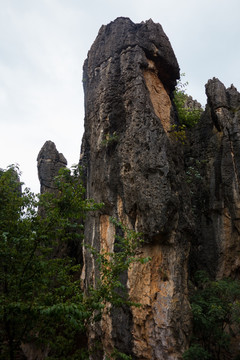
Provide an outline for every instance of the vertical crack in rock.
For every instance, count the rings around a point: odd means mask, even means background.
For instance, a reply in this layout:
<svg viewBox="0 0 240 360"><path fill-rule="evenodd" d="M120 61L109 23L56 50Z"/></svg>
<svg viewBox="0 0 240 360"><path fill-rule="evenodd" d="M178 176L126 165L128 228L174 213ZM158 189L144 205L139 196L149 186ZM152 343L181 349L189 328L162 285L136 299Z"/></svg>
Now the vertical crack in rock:
<svg viewBox="0 0 240 360"><path fill-rule="evenodd" d="M191 203L187 186L184 177L184 168L183 153L181 149L176 151L176 144L168 136L170 125L174 122L171 99L176 82L179 77L179 67L170 43L161 26L151 20L137 24L126 18L119 18L106 26L102 26L84 64L83 80L85 95L85 131L82 144L81 160L86 178L87 196L105 204L104 209L87 217L85 227L85 241L100 251L105 248L114 249L114 233L109 222L109 217L113 216L128 226L143 233L146 242L139 251L144 256L150 256L151 260L146 264L135 264L122 278L122 282L129 287L129 293L132 300L144 304L139 308L112 308L110 314L104 314L101 326L89 328L89 347L93 346L97 339L102 343L104 353L109 354L113 348L132 355L134 359L159 359L172 360L179 359L188 344L190 328L190 309L187 297L187 267L191 229ZM85 252L82 279L86 287L95 281L99 274L93 257ZM103 359L105 355L95 354L92 359Z"/></svg>

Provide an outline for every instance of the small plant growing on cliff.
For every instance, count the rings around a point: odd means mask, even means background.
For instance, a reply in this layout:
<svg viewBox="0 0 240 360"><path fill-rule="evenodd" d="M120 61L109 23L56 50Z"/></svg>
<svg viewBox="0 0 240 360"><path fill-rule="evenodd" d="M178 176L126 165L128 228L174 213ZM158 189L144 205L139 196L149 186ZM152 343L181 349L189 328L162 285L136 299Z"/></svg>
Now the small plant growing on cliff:
<svg viewBox="0 0 240 360"><path fill-rule="evenodd" d="M193 106L195 105L189 106L188 103L189 97L186 92L186 88L188 84L188 82L182 83L182 82L181 78L178 83L174 92L174 103L176 107L180 124L190 128L196 125L198 122L203 111L203 109L198 106ZM186 74L181 74L182 78Z"/></svg>
<svg viewBox="0 0 240 360"><path fill-rule="evenodd" d="M126 227L114 218L110 219L118 231L118 235L115 236L115 251L113 252L105 251L99 252L91 246L86 246L96 258L101 276L97 285L93 292L94 296L97 296L98 298L117 306L125 304L138 306L139 304L134 304L129 301L125 286L120 282L120 277L123 272L128 270L132 263L137 262L145 263L149 261L150 257L143 258L136 256L137 250L143 242L141 235L133 230Z"/></svg>
<svg viewBox="0 0 240 360"><path fill-rule="evenodd" d="M104 146L108 146L110 145L118 142L118 136L114 130L113 134L108 133L105 135L105 139L102 141L102 145Z"/></svg>
<svg viewBox="0 0 240 360"><path fill-rule="evenodd" d="M171 138L178 142L179 142L184 145L186 144L187 139L186 130L186 126L184 125L180 125L178 126L175 124L171 126L171 129L170 134Z"/></svg>
<svg viewBox="0 0 240 360"><path fill-rule="evenodd" d="M115 359L122 360L132 360L132 356L131 355L127 355L115 349L111 354L109 358L107 355L106 360L111 360Z"/></svg>
<svg viewBox="0 0 240 360"><path fill-rule="evenodd" d="M196 182L196 181L200 182L204 179L203 178L201 174L202 172L202 168L207 162L207 160L199 160L192 158L188 159L191 160L191 165L187 167L186 172L186 180L188 184L190 184Z"/></svg>
<svg viewBox="0 0 240 360"><path fill-rule="evenodd" d="M193 101L192 104L188 105L190 97L186 94L186 89L188 82L182 83L181 78L178 83L174 92L174 96L173 100L177 111L178 116L179 124L175 124L171 126L170 135L175 141L179 142L185 146L187 140L187 136L186 132L187 128L191 128L197 124L203 111L203 109L199 107L199 104L195 105ZM185 76L185 74L181 74L181 76Z"/></svg>

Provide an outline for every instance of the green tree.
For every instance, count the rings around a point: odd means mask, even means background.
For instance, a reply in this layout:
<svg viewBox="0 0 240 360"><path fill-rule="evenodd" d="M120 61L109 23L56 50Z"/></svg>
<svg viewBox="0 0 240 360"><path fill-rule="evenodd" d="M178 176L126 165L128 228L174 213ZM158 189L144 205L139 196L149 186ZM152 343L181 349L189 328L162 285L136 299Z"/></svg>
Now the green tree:
<svg viewBox="0 0 240 360"><path fill-rule="evenodd" d="M0 182L0 238L1 242L0 255L0 314L1 358L13 360L21 354L21 344L32 342L46 344L50 348L56 347L58 343L58 337L63 335L62 327L72 332L74 327L83 328L85 317L90 316L83 304L83 295L80 288L77 274L81 268L71 259L67 257L60 257L60 248L70 241L81 240L82 227L81 222L87 211L94 210L99 207L92 201L84 199L84 189L81 183L76 168L73 176L68 169L62 170L56 180L59 191L55 194L44 194L38 199L26 188L21 194L18 169L12 167L1 173ZM42 211L37 211L39 206Z"/></svg>
<svg viewBox="0 0 240 360"><path fill-rule="evenodd" d="M240 317L240 281L228 278L215 281L210 280L207 273L203 271L199 271L196 275L196 280L197 290L195 290L191 298L191 304L193 316L193 336L192 343L190 347L183 356L184 360L210 359L214 360L227 359L232 359L230 345L233 338L240 333L239 325Z"/></svg>
<svg viewBox="0 0 240 360"><path fill-rule="evenodd" d="M89 321L98 321L106 302L110 302L120 305L128 302L127 294L116 290L123 288L119 279L120 273L136 260L135 252L139 243L139 235L124 228L126 235L119 239L120 252L116 255L108 253L99 254L93 249L88 250L95 255L100 267L101 278L95 289L89 289L88 296L82 292L79 281L80 267L78 259L64 256L68 245L72 246L81 243L83 236L83 221L87 213L101 208L103 204L97 204L92 200L86 199L84 189L79 172L79 168L75 168L72 173L67 169L61 169L56 181L57 193L46 193L37 197L27 189L21 192L21 185L19 181L20 173L16 167L11 167L0 173L0 336L0 360L14 360L22 357L22 345L32 343L41 349L47 350L49 360L57 359L70 360L88 358L84 349L86 345L85 328Z"/></svg>

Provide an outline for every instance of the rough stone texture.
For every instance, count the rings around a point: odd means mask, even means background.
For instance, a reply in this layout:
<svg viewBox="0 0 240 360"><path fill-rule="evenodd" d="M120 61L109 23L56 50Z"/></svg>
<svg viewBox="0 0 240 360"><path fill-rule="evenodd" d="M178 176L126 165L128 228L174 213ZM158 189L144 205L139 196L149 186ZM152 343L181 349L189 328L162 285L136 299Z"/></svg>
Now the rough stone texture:
<svg viewBox="0 0 240 360"><path fill-rule="evenodd" d="M192 96L187 95L187 97L186 101L184 105L187 109L196 110L204 111L203 110L202 105L196 100L193 99Z"/></svg>
<svg viewBox="0 0 240 360"><path fill-rule="evenodd" d="M57 176L59 171L61 167L66 167L67 161L63 155L57 151L55 144L51 141L46 141L39 153L37 159L38 175L41 187L40 193L44 193L46 191L55 191L54 180L55 176Z"/></svg>
<svg viewBox="0 0 240 360"><path fill-rule="evenodd" d="M121 310L115 309L105 315L100 328L92 328L89 333L89 347L99 338L102 342L105 355L110 353L113 347L132 355L133 359L159 359L172 360L181 359L181 354L188 345L190 330L190 314L187 289L189 244L192 236L191 201L185 177L183 151L169 136L169 131L176 118L171 99L173 90L179 75L179 67L169 41L159 24L155 24L150 20L137 25L126 18L118 18L113 22L101 28L84 65L83 79L85 94L85 133L83 138L81 160L86 176L87 196L105 204L103 211L87 217L85 228L85 241L100 250L104 248L114 249L114 229L110 221L110 216L114 216L126 225L144 233L145 245L138 251L144 256L151 256L151 261L146 264L137 264L133 266L123 280L129 287L130 296L132 300L143 304L141 308L134 308ZM96 279L97 271L93 258L85 253L82 279L86 287ZM100 360L105 356L98 354L91 358Z"/></svg>
<svg viewBox="0 0 240 360"><path fill-rule="evenodd" d="M195 208L195 241L193 245L191 258L193 270L197 268L205 268L214 276L218 278L230 276L239 278L240 260L240 195L239 190L240 172L240 95L234 86L227 89L218 79L214 78L206 84L206 92L208 99L207 107L197 128L192 133L192 146L190 152L190 156L193 162L191 166L196 166L196 159L198 163L198 170L201 174L200 180L192 179L193 198L192 203Z"/></svg>
<svg viewBox="0 0 240 360"><path fill-rule="evenodd" d="M172 92L179 76L179 68L170 44L160 25L151 21L135 24L126 18L120 18L101 28L85 62L83 78L85 94L85 131L82 144L81 159L85 176L87 196L105 204L104 210L88 215L85 225L85 241L99 250L114 251L116 230L110 220L111 215L127 226L143 233L145 242L138 252L140 256L152 258L147 264L136 263L122 277L122 282L127 286L131 300L142 304L141 308L133 307L112 308L108 303L100 324L94 324L89 329L88 335L89 347L95 349L91 360L106 359L114 348L132 356L133 360L178 360L188 345L191 333L191 318L188 299L188 279L192 280L196 270L207 270L213 278L219 279L228 276L239 279L240 271L240 94L233 85L227 89L216 77L208 81L206 88L208 103L197 126L187 130L187 140L184 146L171 135L171 125L179 124L172 100ZM60 167L66 166L65 157L57 152L54 143L47 141L38 155L38 166L41 191L55 191L53 181ZM84 264L82 274L82 283L86 289L95 282L99 274L93 257L83 249ZM231 360L238 352L239 338L231 344ZM200 109L201 105L188 96L187 107ZM103 347L95 350L99 341Z"/></svg>

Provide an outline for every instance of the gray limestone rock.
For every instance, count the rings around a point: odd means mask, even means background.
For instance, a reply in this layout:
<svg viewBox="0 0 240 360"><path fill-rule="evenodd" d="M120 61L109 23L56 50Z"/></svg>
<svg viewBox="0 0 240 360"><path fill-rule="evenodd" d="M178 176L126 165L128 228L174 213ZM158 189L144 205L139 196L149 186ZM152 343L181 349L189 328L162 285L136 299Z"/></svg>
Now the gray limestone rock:
<svg viewBox="0 0 240 360"><path fill-rule="evenodd" d="M195 242L192 247L192 255L190 259L194 262L193 269L207 269L212 276L219 278L228 276L239 277L240 269L240 194L239 190L240 176L240 95L232 85L228 90L218 79L214 78L206 84L206 91L208 98L208 104L199 124L192 132L192 146L190 151L192 159L199 164L200 180L194 180L191 186L193 195L192 202L195 207Z"/></svg>
<svg viewBox="0 0 240 360"><path fill-rule="evenodd" d="M61 167L66 167L67 161L63 155L57 151L55 144L51 141L46 141L39 153L37 159L38 175L41 187L41 193L44 193L46 190L51 192L55 190L54 181L55 176L57 176L59 171Z"/></svg>
<svg viewBox="0 0 240 360"><path fill-rule="evenodd" d="M88 215L85 222L85 242L100 251L114 251L116 230L110 220L113 216L126 226L142 233L145 241L139 251L142 257L151 257L147 264L136 263L120 278L128 289L131 301L142 304L140 308L124 306L119 308L109 306L98 325L90 325L88 331L89 349L100 343L100 350L92 353L91 360L104 360L115 349L131 356L135 360L180 360L190 341L191 329L191 315L188 293L188 279L193 280L195 270L207 270L214 279L229 276L240 278L240 94L233 85L227 89L216 77L208 81L206 88L208 102L197 126L186 130L187 139L184 145L173 137L172 125L179 122L172 99L174 87L179 76L179 67L170 43L161 26L151 20L137 24L126 18L117 18L114 22L102 27L88 54L84 65L83 80L85 95L85 131L82 142L81 161L88 197L105 204L104 208ZM54 191L53 178L67 162L52 142L47 141L38 155L38 167L41 191ZM84 248L83 257L82 285L86 290L90 284L94 286L99 274L94 258ZM187 108L201 109L201 105L188 96Z"/></svg>
<svg viewBox="0 0 240 360"><path fill-rule="evenodd" d="M179 76L179 67L169 41L160 24L154 24L151 20L137 24L126 18L118 18L107 26L103 26L89 52L84 67L83 79L85 95L85 132L83 138L81 160L86 178L87 196L105 204L104 210L87 217L85 227L85 241L101 251L107 245L114 249L115 231L110 221L112 215L125 225L143 233L146 242L140 251L146 256L151 256L151 261L145 265L135 264L122 280L129 286L129 293L132 300L144 304L140 309L134 307L121 311L113 308L110 315L103 317L101 329L91 328L89 332L89 347L93 345L97 339L101 341L105 355L109 355L113 348L132 355L134 359L159 359L174 360L180 358L189 341L190 323L190 311L187 295L187 265L191 231L190 195L185 180L183 151L171 137L171 126L175 120L174 108L172 104L172 92ZM94 259L85 252L84 257L83 281L86 287L93 282L98 274ZM97 354L92 358L100 360L103 355Z"/></svg>

